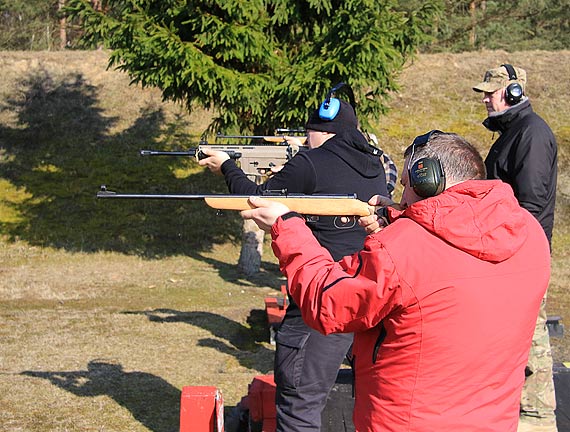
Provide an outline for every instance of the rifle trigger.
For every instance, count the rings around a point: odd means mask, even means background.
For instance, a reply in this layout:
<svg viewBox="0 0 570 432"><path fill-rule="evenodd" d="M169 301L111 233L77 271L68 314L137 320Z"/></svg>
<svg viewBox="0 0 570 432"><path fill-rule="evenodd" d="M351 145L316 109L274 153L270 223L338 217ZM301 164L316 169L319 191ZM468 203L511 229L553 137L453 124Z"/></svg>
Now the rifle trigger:
<svg viewBox="0 0 570 432"><path fill-rule="evenodd" d="M287 188L282 188L284 189L276 190L265 190L262 192L262 196L286 196L288 195L288 191Z"/></svg>

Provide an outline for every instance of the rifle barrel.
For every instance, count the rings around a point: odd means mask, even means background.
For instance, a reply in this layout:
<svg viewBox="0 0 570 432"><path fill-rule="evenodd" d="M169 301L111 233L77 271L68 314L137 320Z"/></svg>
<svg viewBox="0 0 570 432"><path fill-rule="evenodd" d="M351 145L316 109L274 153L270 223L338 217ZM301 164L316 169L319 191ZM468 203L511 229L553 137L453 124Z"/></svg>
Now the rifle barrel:
<svg viewBox="0 0 570 432"><path fill-rule="evenodd" d="M278 135L274 136L270 135L224 135L218 134L217 136L216 134L216 139L257 139L276 138L280 138L284 140L284 136L282 135Z"/></svg>
<svg viewBox="0 0 570 432"><path fill-rule="evenodd" d="M140 156L163 156L186 157L196 157L200 160L207 158L208 156L202 152L201 148L210 148L214 150L219 150L227 153L230 158L236 160L242 157L242 153L239 151L233 150L226 148L229 146L203 145L201 147L193 148L186 151L167 151L145 150L140 150Z"/></svg>
<svg viewBox="0 0 570 432"><path fill-rule="evenodd" d="M97 192L97 198L133 199L185 200L216 199L247 199L253 195L222 194L145 194L123 193L118 193L104 189ZM276 199L291 200L295 199L314 200L346 200L344 199L356 200L356 194L326 195L298 195L291 194L287 195L256 195L263 198L272 199Z"/></svg>
<svg viewBox="0 0 570 432"><path fill-rule="evenodd" d="M196 148L195 150L194 148L186 151L166 151L144 150L140 150L140 155L143 156L181 156L194 157L196 154Z"/></svg>
<svg viewBox="0 0 570 432"><path fill-rule="evenodd" d="M168 200L196 200L203 199L208 195L197 195L175 194L139 194L121 193L117 193L110 191L98 191L97 194L97 198L123 199L127 199Z"/></svg>
<svg viewBox="0 0 570 432"><path fill-rule="evenodd" d="M258 195L262 198L282 203L292 210L302 214L326 216L366 216L374 213L375 209L365 202L358 200L354 194L340 195L293 195ZM117 193L107 190L105 186L101 186L101 190L97 194L97 198L163 200L204 200L211 208L222 210L235 210L239 211L253 208L249 202L250 195L212 194L141 194Z"/></svg>

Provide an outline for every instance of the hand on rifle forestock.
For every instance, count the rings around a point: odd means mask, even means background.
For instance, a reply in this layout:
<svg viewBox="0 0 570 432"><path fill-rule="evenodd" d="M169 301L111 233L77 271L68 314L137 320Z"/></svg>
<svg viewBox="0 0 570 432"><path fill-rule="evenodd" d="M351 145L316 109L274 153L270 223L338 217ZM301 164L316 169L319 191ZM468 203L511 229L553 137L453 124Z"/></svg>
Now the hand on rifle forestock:
<svg viewBox="0 0 570 432"><path fill-rule="evenodd" d="M393 202L390 198L379 195L374 195L368 202L368 204L375 207L376 211L372 214L368 216L364 216L360 217L358 222L360 226L362 226L369 235L378 232L384 228L389 224L389 220L387 218L386 207L389 206L400 210L400 205Z"/></svg>
<svg viewBox="0 0 570 432"><path fill-rule="evenodd" d="M215 174L221 175L221 167L224 162L231 157L225 152L206 148L202 148L200 151L207 156L198 160L199 165L207 167L209 170Z"/></svg>
<svg viewBox="0 0 570 432"><path fill-rule="evenodd" d="M272 226L279 217L289 212L290 210L287 206L281 203L268 200L259 197L253 196L248 199L250 205L254 207L252 210L245 210L240 212L242 218L252 220L257 224L259 228L266 232L270 232Z"/></svg>

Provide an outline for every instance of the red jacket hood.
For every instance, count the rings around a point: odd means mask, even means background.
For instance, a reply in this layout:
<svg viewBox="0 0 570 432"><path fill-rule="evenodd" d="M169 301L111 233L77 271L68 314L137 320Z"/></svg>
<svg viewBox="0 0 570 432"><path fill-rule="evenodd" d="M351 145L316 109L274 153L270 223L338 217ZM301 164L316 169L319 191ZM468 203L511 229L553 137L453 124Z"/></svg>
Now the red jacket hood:
<svg viewBox="0 0 570 432"><path fill-rule="evenodd" d="M391 212L391 219L406 217L416 222L439 238L481 260L492 262L501 262L511 257L522 245L527 237L527 232L524 220L524 214L509 185L497 180L470 180L448 188L438 196L418 201L401 212Z"/></svg>

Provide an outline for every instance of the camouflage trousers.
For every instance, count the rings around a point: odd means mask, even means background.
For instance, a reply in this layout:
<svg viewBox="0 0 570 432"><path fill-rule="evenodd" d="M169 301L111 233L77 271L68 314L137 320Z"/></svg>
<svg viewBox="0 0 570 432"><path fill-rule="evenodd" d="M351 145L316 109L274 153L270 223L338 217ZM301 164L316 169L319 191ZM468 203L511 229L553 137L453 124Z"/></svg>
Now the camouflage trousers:
<svg viewBox="0 0 570 432"><path fill-rule="evenodd" d="M546 296L542 300L533 338L528 361L525 373L526 377L521 398L520 409L520 421L538 425L553 426L551 430L556 431L556 421L554 411L556 407L556 403L553 379L553 364L548 331L546 324L547 319L546 308Z"/></svg>

